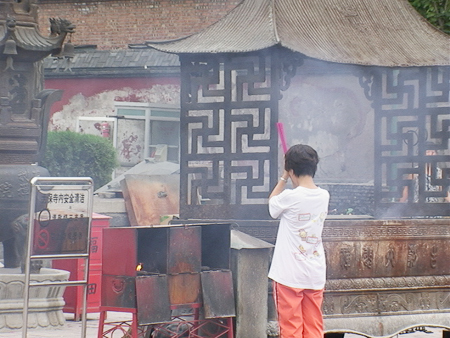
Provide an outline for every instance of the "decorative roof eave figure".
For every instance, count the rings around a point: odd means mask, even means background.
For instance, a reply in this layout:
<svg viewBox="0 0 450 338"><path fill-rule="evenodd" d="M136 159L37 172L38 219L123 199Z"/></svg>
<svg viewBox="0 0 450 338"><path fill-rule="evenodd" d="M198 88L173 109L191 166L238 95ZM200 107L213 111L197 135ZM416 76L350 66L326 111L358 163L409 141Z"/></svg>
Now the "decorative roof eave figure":
<svg viewBox="0 0 450 338"><path fill-rule="evenodd" d="M9 58L12 54L17 62L23 59L30 61L36 61L41 60L50 54L55 55L60 54L66 35L74 32L75 26L67 20L63 19L50 19L51 23L51 33L49 37L42 36L37 25L37 6L30 0L20 2L4 1L0 1L0 60L4 58Z"/></svg>
<svg viewBox="0 0 450 338"><path fill-rule="evenodd" d="M316 59L339 63L394 67L450 65L450 37L429 24L406 0L360 0L356 1L332 0L245 0L223 18L200 32L177 40L154 42L146 42L145 46L166 52L179 54L188 53L230 53L255 51L278 45Z"/></svg>

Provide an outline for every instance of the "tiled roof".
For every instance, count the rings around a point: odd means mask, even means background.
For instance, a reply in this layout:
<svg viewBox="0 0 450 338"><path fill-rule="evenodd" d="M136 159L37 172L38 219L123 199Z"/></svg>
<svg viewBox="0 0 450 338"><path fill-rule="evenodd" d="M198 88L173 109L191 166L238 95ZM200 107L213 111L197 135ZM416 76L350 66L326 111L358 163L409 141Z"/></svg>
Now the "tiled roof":
<svg viewBox="0 0 450 338"><path fill-rule="evenodd" d="M123 76L127 75L140 76L145 76L149 74L162 73L167 74L179 72L179 63L178 56L150 49L106 50L87 49L80 51L76 51L69 65L64 57L60 59L51 57L46 58L44 62L45 77L69 77L92 76Z"/></svg>
<svg viewBox="0 0 450 338"><path fill-rule="evenodd" d="M450 37L432 26L409 4L408 0L355 0L351 1L337 0L245 0L221 20L202 31L184 38L170 41L146 42L145 46L171 53L227 53L257 51L275 45L279 45L313 58L338 63L384 66L417 66L450 65Z"/></svg>

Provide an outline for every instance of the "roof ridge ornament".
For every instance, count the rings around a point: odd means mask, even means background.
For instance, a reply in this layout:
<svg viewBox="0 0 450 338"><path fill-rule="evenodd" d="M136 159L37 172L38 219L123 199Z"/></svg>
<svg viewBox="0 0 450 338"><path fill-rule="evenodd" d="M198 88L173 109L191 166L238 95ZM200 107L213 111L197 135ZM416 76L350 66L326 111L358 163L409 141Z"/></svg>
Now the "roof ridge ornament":
<svg viewBox="0 0 450 338"><path fill-rule="evenodd" d="M299 67L305 62L301 54L288 50L280 50L280 60L281 58L280 67L280 82L279 86L281 91L286 91L290 86L292 78L295 77L298 66Z"/></svg>

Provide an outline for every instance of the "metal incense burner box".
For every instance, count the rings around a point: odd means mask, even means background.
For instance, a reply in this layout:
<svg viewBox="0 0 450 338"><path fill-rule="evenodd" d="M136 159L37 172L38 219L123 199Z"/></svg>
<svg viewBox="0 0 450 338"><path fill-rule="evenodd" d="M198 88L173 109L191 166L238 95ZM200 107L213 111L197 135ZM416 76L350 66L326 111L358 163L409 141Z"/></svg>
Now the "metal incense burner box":
<svg viewBox="0 0 450 338"><path fill-rule="evenodd" d="M102 307L125 309L137 309L139 325L171 321L171 308L178 305L203 305L205 312L205 318L230 317L235 315L232 277L230 266L230 224L208 224L204 225L190 225L112 228L104 229L103 263L102 272Z"/></svg>

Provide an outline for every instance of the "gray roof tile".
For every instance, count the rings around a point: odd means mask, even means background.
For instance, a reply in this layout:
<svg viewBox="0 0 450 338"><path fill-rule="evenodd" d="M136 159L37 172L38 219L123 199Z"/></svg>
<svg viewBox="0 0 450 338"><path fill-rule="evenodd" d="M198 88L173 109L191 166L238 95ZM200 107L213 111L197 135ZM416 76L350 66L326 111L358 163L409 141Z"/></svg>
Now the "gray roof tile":
<svg viewBox="0 0 450 338"><path fill-rule="evenodd" d="M163 72L170 68L172 73L176 70L178 73L179 63L178 56L150 49L140 49L118 50L111 51L103 50L87 49L80 51L76 50L75 56L71 61L70 71L64 70L65 66L64 60L60 60L50 57L44 59L44 65L46 77L57 76L76 76L81 74L93 76L97 75L111 75L120 73L123 74L135 72L141 72L140 76L144 76L145 72L142 72L145 66L151 72Z"/></svg>

